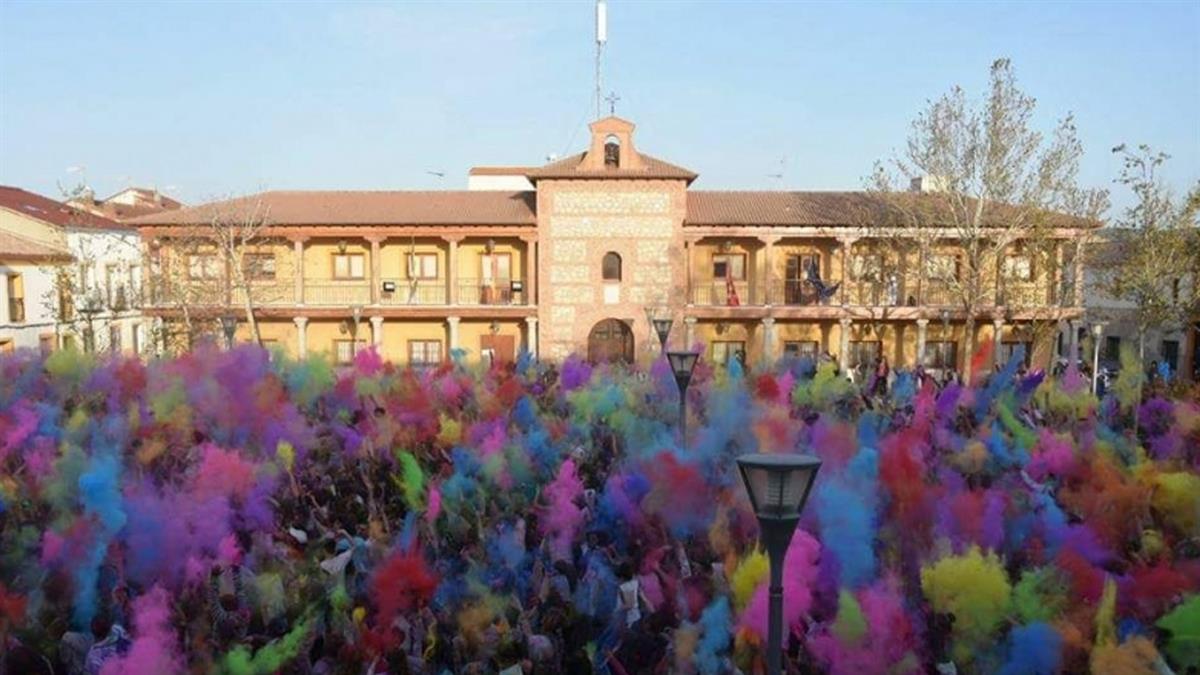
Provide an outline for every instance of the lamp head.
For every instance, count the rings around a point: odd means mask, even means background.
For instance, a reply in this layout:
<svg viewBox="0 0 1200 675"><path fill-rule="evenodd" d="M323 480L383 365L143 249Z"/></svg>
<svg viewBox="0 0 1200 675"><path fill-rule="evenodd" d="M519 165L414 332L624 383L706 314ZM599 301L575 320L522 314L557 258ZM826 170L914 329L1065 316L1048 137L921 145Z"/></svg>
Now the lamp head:
<svg viewBox="0 0 1200 675"><path fill-rule="evenodd" d="M805 504L822 462L819 458L807 455L793 454L770 454L757 453L738 456L737 462L755 514L761 520L797 520Z"/></svg>
<svg viewBox="0 0 1200 675"><path fill-rule="evenodd" d="M661 318L659 319L653 319L652 322L653 327L660 341L660 344L665 346L668 337L673 323L673 320L669 318Z"/></svg>
<svg viewBox="0 0 1200 675"><path fill-rule="evenodd" d="M686 391L699 356L698 352L684 351L669 351L667 355L669 363L681 392Z"/></svg>

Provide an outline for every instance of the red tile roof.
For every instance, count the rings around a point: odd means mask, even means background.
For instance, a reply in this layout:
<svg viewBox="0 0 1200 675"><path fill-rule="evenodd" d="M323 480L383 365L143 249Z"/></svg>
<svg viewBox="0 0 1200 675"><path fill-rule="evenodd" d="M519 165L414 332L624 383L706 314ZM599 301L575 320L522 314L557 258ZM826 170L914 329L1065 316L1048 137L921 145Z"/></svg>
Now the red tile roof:
<svg viewBox="0 0 1200 675"><path fill-rule="evenodd" d="M75 228L124 229L126 226L115 221L16 187L0 186L0 208L5 208L15 212L56 226Z"/></svg>
<svg viewBox="0 0 1200 675"><path fill-rule="evenodd" d="M795 225L828 226L857 224L879 209L879 204L861 192L794 192L772 191L688 191L686 223L690 225L713 225L778 226Z"/></svg>
<svg viewBox="0 0 1200 675"><path fill-rule="evenodd" d="M469 170L469 175L499 176L519 175L523 176L537 167L519 166L479 166L473 167Z"/></svg>
<svg viewBox="0 0 1200 675"><path fill-rule="evenodd" d="M535 193L529 192L472 191L272 191L138 217L129 222L135 226L156 225L191 225L211 222L215 218L243 218L257 214L269 224L284 225L536 225Z"/></svg>
<svg viewBox="0 0 1200 675"><path fill-rule="evenodd" d="M73 259L70 253L66 250L22 237L6 231L0 231L0 260L7 261L40 262L68 262Z"/></svg>
<svg viewBox="0 0 1200 675"><path fill-rule="evenodd" d="M625 179L680 179L691 183L699 175L689 170L642 153L637 153L645 166L638 169L619 168L589 169L580 169L579 165L587 153L578 153L540 167L529 170L525 175L532 181L550 178L602 178Z"/></svg>

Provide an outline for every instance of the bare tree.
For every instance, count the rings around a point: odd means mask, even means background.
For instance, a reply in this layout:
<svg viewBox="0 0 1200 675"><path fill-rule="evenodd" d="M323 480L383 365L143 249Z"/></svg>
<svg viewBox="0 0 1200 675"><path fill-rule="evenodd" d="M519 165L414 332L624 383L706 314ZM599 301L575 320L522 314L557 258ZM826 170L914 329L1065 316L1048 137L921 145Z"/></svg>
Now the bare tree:
<svg viewBox="0 0 1200 675"><path fill-rule="evenodd" d="M1130 303L1138 337L1139 360L1144 362L1146 334L1153 329L1166 331L1188 328L1200 307L1200 181L1180 200L1162 180L1159 169L1170 157L1143 144L1134 150L1122 144L1112 150L1123 157L1123 168L1116 182L1132 190L1135 199L1105 233L1105 243L1094 251L1091 261L1094 273L1093 286L1103 296Z"/></svg>
<svg viewBox="0 0 1200 675"><path fill-rule="evenodd" d="M1077 184L1078 164L1083 151L1071 114L1063 118L1047 138L1032 126L1036 100L1019 89L1009 59L999 59L992 64L988 97L973 103L959 86L934 101L913 122L904 155L876 165L867 191L883 205L880 227L919 255L926 284L924 303L950 305L963 314L967 336L966 377L970 378L970 355L976 348L976 326L981 312L1002 305L1012 310L1026 302L1030 306L1049 305L1049 293L1004 294L1001 281L1025 266L1052 271L1056 245L1052 236L1056 227L1078 228L1097 218L1107 205L1106 192L1081 189ZM1020 254L1014 266L1006 261L1014 254Z"/></svg>
<svg viewBox="0 0 1200 675"><path fill-rule="evenodd" d="M155 240L150 243L149 260L146 265L156 304L171 310L181 323L185 348L191 349L197 337L212 333L218 316L231 311L242 313L255 343L262 344L257 314L261 284L257 283L258 248L269 243L266 233L269 226L266 207L260 199L222 201L213 207L203 223L175 230L166 244Z"/></svg>

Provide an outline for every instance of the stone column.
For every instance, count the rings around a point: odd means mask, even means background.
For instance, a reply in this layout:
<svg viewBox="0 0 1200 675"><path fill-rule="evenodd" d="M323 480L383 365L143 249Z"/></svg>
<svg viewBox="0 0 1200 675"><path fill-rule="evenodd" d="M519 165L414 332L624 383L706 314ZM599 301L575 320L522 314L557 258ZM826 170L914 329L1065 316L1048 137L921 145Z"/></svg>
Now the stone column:
<svg viewBox="0 0 1200 675"><path fill-rule="evenodd" d="M294 276L294 296L295 304L300 305L304 305L304 238L293 238Z"/></svg>
<svg viewBox="0 0 1200 675"><path fill-rule="evenodd" d="M761 320L763 328L763 344L762 359L764 363L769 364L773 363L776 359L775 346L776 339L775 330L775 319L772 317L766 317Z"/></svg>
<svg viewBox="0 0 1200 675"><path fill-rule="evenodd" d="M381 267L380 250L381 238L377 237L369 237L368 241L370 244L370 304L375 305L380 305L381 275Z"/></svg>
<svg viewBox="0 0 1200 675"><path fill-rule="evenodd" d="M1076 243L1076 252L1074 262L1074 270L1073 307L1082 307L1084 303L1084 244L1081 237Z"/></svg>
<svg viewBox="0 0 1200 675"><path fill-rule="evenodd" d="M527 332L526 335L526 350L532 357L536 358L538 351L538 344L537 325L538 319L535 317L526 317L525 320Z"/></svg>
<svg viewBox="0 0 1200 675"><path fill-rule="evenodd" d="M842 263L840 294L840 303L843 307L847 305L847 292L849 276L849 266L850 250L856 239L851 237L844 237L839 240L840 243ZM827 273L827 277L822 280L827 284L833 283L831 268Z"/></svg>
<svg viewBox="0 0 1200 675"><path fill-rule="evenodd" d="M1004 319L998 317L993 319L993 363L996 365L1001 365L1001 355L1002 335L1004 327Z"/></svg>
<svg viewBox="0 0 1200 675"><path fill-rule="evenodd" d="M697 322L696 317L689 317L684 317L685 329L684 343L683 350L691 350L695 343L695 329Z"/></svg>
<svg viewBox="0 0 1200 675"><path fill-rule="evenodd" d="M457 248L459 237L447 237L448 246L447 261L447 304L452 305L458 305L458 253ZM455 331L457 327L457 323L455 323Z"/></svg>
<svg viewBox="0 0 1200 675"><path fill-rule="evenodd" d="M298 358L305 358L307 355L307 341L306 328L308 321L308 317L296 317L292 320L296 326L297 332L297 353Z"/></svg>
<svg viewBox="0 0 1200 675"><path fill-rule="evenodd" d="M840 371L844 375L848 374L849 366L849 353L850 332L852 321L850 318L843 318L839 320L841 329L839 343L839 349L838 362Z"/></svg>
<svg viewBox="0 0 1200 675"><path fill-rule="evenodd" d="M915 365L921 365L923 362L923 357L927 340L927 327L930 320L923 318L916 320L917 329Z"/></svg>
<svg viewBox="0 0 1200 675"><path fill-rule="evenodd" d="M1070 320L1069 325L1068 354L1067 358L1069 363L1075 363L1079 358L1079 330L1082 326L1082 321L1078 320Z"/></svg>
<svg viewBox="0 0 1200 675"><path fill-rule="evenodd" d="M524 291L523 304L530 305L535 305L537 302L537 279L538 267L537 263L538 247L538 243L536 239L531 238L526 240L525 269ZM529 351L536 353L534 349Z"/></svg>
<svg viewBox="0 0 1200 675"><path fill-rule="evenodd" d="M774 248L779 239L778 237L766 237L762 239L765 243L764 253L763 292L763 301L765 305L772 305L775 299L773 296L773 287L775 267L775 261Z"/></svg>
<svg viewBox="0 0 1200 675"><path fill-rule="evenodd" d="M684 244L685 252L686 292L685 305L690 306L694 304L693 269L692 270L693 252L696 242L695 240L685 240ZM684 347L690 350L690 344Z"/></svg>
<svg viewBox="0 0 1200 675"><path fill-rule="evenodd" d="M448 340L449 344L448 349L451 351L459 348L459 329L460 317L456 316L451 316L446 319L448 326Z"/></svg>
<svg viewBox="0 0 1200 675"><path fill-rule="evenodd" d="M372 343L380 353L382 353L383 341L384 317L380 316L371 316L369 319L372 329Z"/></svg>

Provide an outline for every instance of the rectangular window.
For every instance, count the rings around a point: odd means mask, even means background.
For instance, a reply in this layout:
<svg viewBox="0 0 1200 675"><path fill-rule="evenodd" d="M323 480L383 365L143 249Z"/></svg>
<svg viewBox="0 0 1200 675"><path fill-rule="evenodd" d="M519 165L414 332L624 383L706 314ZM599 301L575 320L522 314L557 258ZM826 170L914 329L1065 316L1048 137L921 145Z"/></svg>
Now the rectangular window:
<svg viewBox="0 0 1200 675"><path fill-rule="evenodd" d="M936 281L952 281L958 279L960 273L958 256L953 254L931 254L926 259L926 274L929 279Z"/></svg>
<svg viewBox="0 0 1200 675"><path fill-rule="evenodd" d="M439 277L438 270L438 257L436 253L411 253L407 255L407 276L410 279L435 280Z"/></svg>
<svg viewBox="0 0 1200 675"><path fill-rule="evenodd" d="M7 338L0 338L0 354L8 354L14 352L15 346L13 339Z"/></svg>
<svg viewBox="0 0 1200 675"><path fill-rule="evenodd" d="M96 289L95 270L95 266L91 263L82 263L80 266L79 289L81 293L86 295L91 293Z"/></svg>
<svg viewBox="0 0 1200 675"><path fill-rule="evenodd" d="M217 257L212 254L193 254L188 256L188 277L192 280L207 280L216 279L220 277Z"/></svg>
<svg viewBox="0 0 1200 675"><path fill-rule="evenodd" d="M1104 357L1105 361L1118 362L1120 357L1121 338L1118 336L1105 336Z"/></svg>
<svg viewBox="0 0 1200 675"><path fill-rule="evenodd" d="M957 343L953 341L928 341L925 346L925 351L922 362L926 368L935 369L957 369Z"/></svg>
<svg viewBox="0 0 1200 675"><path fill-rule="evenodd" d="M1180 349L1178 340L1162 340L1161 358L1170 368L1171 373L1175 373L1178 367Z"/></svg>
<svg viewBox="0 0 1200 675"><path fill-rule="evenodd" d="M849 342L849 356L848 363L851 368L860 368L858 367L870 368L874 366L874 362L881 352L881 341L853 340Z"/></svg>
<svg viewBox="0 0 1200 675"><path fill-rule="evenodd" d="M55 344L55 334L43 334L39 336L39 348L42 354L48 354L54 350Z"/></svg>
<svg viewBox="0 0 1200 675"><path fill-rule="evenodd" d="M712 358L711 359L714 363L727 364L735 358L745 364L745 341L713 341L711 345Z"/></svg>
<svg viewBox="0 0 1200 675"><path fill-rule="evenodd" d="M121 327L118 325L109 326L109 350L113 353L120 353L122 349L122 340Z"/></svg>
<svg viewBox="0 0 1200 675"><path fill-rule="evenodd" d="M60 321L71 321L74 317L74 303L73 298L75 290L74 290L70 272L60 271L57 275L56 284L58 311L58 317Z"/></svg>
<svg viewBox="0 0 1200 675"><path fill-rule="evenodd" d="M131 264L128 268L128 291L134 304L140 307L141 303L141 291L142 279L141 266L136 264Z"/></svg>
<svg viewBox="0 0 1200 675"><path fill-rule="evenodd" d="M1005 278L1014 281L1032 281L1033 277L1032 259L1027 255L1007 255L1004 260L1004 265L1003 269Z"/></svg>
<svg viewBox="0 0 1200 675"><path fill-rule="evenodd" d="M333 254L333 279L365 279L365 255L360 253L352 254Z"/></svg>
<svg viewBox="0 0 1200 675"><path fill-rule="evenodd" d="M712 260L712 275L713 279L722 279L745 280L746 276L746 254L714 254Z"/></svg>
<svg viewBox="0 0 1200 675"><path fill-rule="evenodd" d="M442 342L439 340L408 340L408 357L410 366L415 367L425 367L437 365L442 361Z"/></svg>
<svg viewBox="0 0 1200 675"><path fill-rule="evenodd" d="M8 318L10 323L23 323L26 319L25 303L23 278L21 274L9 274L6 279L6 283L8 303Z"/></svg>
<svg viewBox="0 0 1200 675"><path fill-rule="evenodd" d="M354 341L348 340L334 340L334 353L337 365L348 365L352 363L354 355L358 350L366 349L366 341L361 339L357 341L357 348L355 350Z"/></svg>
<svg viewBox="0 0 1200 675"><path fill-rule="evenodd" d="M1032 342L1026 341L1003 341L1001 344L1000 362L1002 366L1008 363L1018 348L1023 349L1023 363L1027 368L1031 365Z"/></svg>
<svg viewBox="0 0 1200 675"><path fill-rule="evenodd" d="M784 355L789 357L816 359L818 355L818 341L786 341L784 344Z"/></svg>
<svg viewBox="0 0 1200 675"><path fill-rule="evenodd" d="M856 254L851 257L850 266L850 279L854 281L877 282L881 280L882 276L882 263L881 256L873 254Z"/></svg>
<svg viewBox="0 0 1200 675"><path fill-rule="evenodd" d="M143 325L139 323L132 326L132 339L131 350L133 354L140 355L144 346L144 337L143 333L144 329Z"/></svg>
<svg viewBox="0 0 1200 675"><path fill-rule="evenodd" d="M247 281L268 281L276 279L276 258L273 253L265 252L248 252L243 254L243 272Z"/></svg>
<svg viewBox="0 0 1200 675"><path fill-rule="evenodd" d="M105 297L107 305L111 308L119 309L123 307L124 294L124 285L121 278L119 266L115 264L110 264L105 266Z"/></svg>

